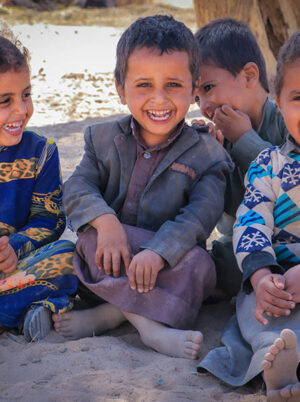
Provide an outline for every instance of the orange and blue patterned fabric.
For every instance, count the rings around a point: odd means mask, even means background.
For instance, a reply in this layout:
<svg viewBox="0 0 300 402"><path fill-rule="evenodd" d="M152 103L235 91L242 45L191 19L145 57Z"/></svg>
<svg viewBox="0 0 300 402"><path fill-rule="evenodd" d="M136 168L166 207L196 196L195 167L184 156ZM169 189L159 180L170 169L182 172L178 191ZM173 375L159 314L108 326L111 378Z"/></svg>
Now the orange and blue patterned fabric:
<svg viewBox="0 0 300 402"><path fill-rule="evenodd" d="M9 236L9 242L15 251L18 258L18 267L11 275L0 271L0 326L15 327L21 323L28 308L33 303L41 304L55 312L64 312L72 306L68 297L76 291L78 280L74 273L72 263L74 246L72 242L64 240L58 240L65 227L65 218L62 207L62 187L58 151L55 142L30 131L25 131L20 143L11 147L0 146L0 236Z"/></svg>

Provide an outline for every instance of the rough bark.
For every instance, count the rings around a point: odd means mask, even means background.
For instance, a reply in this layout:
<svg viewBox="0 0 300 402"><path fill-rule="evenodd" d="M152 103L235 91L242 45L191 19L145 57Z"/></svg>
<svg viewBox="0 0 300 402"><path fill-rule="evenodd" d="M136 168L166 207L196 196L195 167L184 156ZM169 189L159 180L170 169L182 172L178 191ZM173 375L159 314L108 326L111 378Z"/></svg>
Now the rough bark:
<svg viewBox="0 0 300 402"><path fill-rule="evenodd" d="M257 38L260 46L265 57L269 76L272 76L275 70L276 60L277 55L280 48L293 31L300 29L300 0L206 0L194 0L194 5L197 24L199 28L213 19L229 16L245 22L249 25Z"/></svg>

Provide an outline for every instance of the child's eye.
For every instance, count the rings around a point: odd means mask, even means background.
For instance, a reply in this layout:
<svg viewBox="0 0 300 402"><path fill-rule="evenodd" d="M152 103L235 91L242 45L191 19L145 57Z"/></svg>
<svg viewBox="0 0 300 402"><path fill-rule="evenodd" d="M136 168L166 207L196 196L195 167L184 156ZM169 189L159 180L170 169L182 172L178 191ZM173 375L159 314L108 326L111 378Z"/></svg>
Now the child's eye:
<svg viewBox="0 0 300 402"><path fill-rule="evenodd" d="M170 87L176 87L174 88L178 87L182 87L181 86L179 83L173 82L169 82L168 85Z"/></svg>
<svg viewBox="0 0 300 402"><path fill-rule="evenodd" d="M30 98L31 96L31 92L27 92L23 94L23 97L26 98Z"/></svg>
<svg viewBox="0 0 300 402"><path fill-rule="evenodd" d="M146 87L150 87L151 86L150 83L143 82L145 83L141 83L137 84L137 87L142 87L142 88Z"/></svg>
<svg viewBox="0 0 300 402"><path fill-rule="evenodd" d="M8 103L9 103L10 99L11 98L5 98L0 100L0 105L4 105Z"/></svg>
<svg viewBox="0 0 300 402"><path fill-rule="evenodd" d="M209 92L214 86L213 84L207 84L209 85L205 85L203 88L205 92Z"/></svg>

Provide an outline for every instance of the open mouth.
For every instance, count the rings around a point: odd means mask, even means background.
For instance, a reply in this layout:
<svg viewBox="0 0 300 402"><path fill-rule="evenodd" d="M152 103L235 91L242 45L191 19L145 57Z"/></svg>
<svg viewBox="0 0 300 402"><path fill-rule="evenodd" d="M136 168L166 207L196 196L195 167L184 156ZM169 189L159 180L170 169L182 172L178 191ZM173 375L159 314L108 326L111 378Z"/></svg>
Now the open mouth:
<svg viewBox="0 0 300 402"><path fill-rule="evenodd" d="M166 110L160 111L148 110L147 113L151 120L158 121L165 121L169 119L172 113L172 111L170 110Z"/></svg>
<svg viewBox="0 0 300 402"><path fill-rule="evenodd" d="M20 122L8 123L2 126L3 128L4 129L11 134L13 134L18 135L22 129L23 127L23 121L18 121Z"/></svg>

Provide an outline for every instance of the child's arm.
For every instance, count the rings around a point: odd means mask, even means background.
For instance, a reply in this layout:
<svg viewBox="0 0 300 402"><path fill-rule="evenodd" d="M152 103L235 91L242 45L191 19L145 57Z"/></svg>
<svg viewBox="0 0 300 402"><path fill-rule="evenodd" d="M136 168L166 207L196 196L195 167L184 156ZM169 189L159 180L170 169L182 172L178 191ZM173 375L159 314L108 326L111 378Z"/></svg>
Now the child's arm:
<svg viewBox="0 0 300 402"><path fill-rule="evenodd" d="M269 267L263 267L250 276L250 280L256 295L256 302L255 317L261 324L266 325L268 324L268 320L262 315L265 313L270 316L274 315L277 317L290 314L290 310L294 308L295 304L292 300L292 296L290 292L283 290L285 287L285 279L283 275L273 274L272 273Z"/></svg>
<svg viewBox="0 0 300 402"><path fill-rule="evenodd" d="M9 242L12 247L19 258L38 248L59 238L65 227L65 217L62 208L62 187L59 160L57 147L53 141L48 139L46 142L37 165L37 171L35 185L32 194L32 201L27 223L15 233L11 234L9 238Z"/></svg>
<svg viewBox="0 0 300 402"><path fill-rule="evenodd" d="M12 273L16 268L17 267L18 259L16 254L14 250L10 244L9 243L9 237L5 236L4 236L0 238L0 271L4 272L6 274Z"/></svg>
<svg viewBox="0 0 300 402"><path fill-rule="evenodd" d="M233 240L234 250L238 264L243 273L243 286L246 291L251 291L252 289L250 278L254 273L264 267L268 267L273 274L284 274L283 268L278 264L274 250L272 246L272 241L274 226L274 206L278 196L274 192L272 177L273 179L272 165L277 163L278 154L278 150L270 148L262 152L251 165L245 178L245 183L246 191L244 199L237 212L237 219L234 227Z"/></svg>
<svg viewBox="0 0 300 402"><path fill-rule="evenodd" d="M91 127L87 127L84 136L85 141L84 154L81 161L69 179L64 183L63 190L63 200L65 212L68 218L71 227L76 232L89 223L98 217L105 214L111 214L116 215L114 209L109 206L102 196L108 179L108 173L106 168L96 153L95 147L102 146L96 142L96 146L93 142ZM111 148L109 143L107 149ZM106 146L101 147L106 148Z"/></svg>
<svg viewBox="0 0 300 402"><path fill-rule="evenodd" d="M228 155L224 150L214 139L207 135L203 135L201 147L203 153L194 157L194 164L196 160L203 169L198 170L202 173L197 174L195 170L184 165L180 166L185 174L189 177L190 183L189 187L184 195L187 203L179 211L177 215L173 219L166 220L151 239L141 246L142 249L148 249L153 251L162 257L170 267L174 267L188 251L198 244L203 244L210 234L222 213L224 205L224 194L226 183L226 175L232 170L233 165ZM174 191L176 191L176 184L174 184ZM173 196L169 193L168 197Z"/></svg>
<svg viewBox="0 0 300 402"><path fill-rule="evenodd" d="M220 129L225 138L233 144L230 153L233 158L236 165L240 168L242 173L245 174L250 164L257 156L261 151L272 146L275 143L279 144L284 139L287 134L287 130L285 126L284 121L279 111L273 112L272 119L269 123L267 121L263 124L269 124L272 127L263 127L263 130L272 130L273 142L268 141L263 139L261 135L252 126L252 124L248 115L239 110L233 110L229 105L224 105L215 111L213 120L219 130ZM273 109L274 105L270 106L269 103L266 107ZM272 101L266 100L270 103Z"/></svg>
<svg viewBox="0 0 300 402"><path fill-rule="evenodd" d="M113 272L113 276L115 277L119 276L121 260L123 260L127 273L132 256L130 246L128 242L127 236L123 227L116 216L112 214L105 214L96 218L90 222L90 225L94 227L97 231L97 248L95 258L96 263L100 269L103 269L108 276Z"/></svg>

